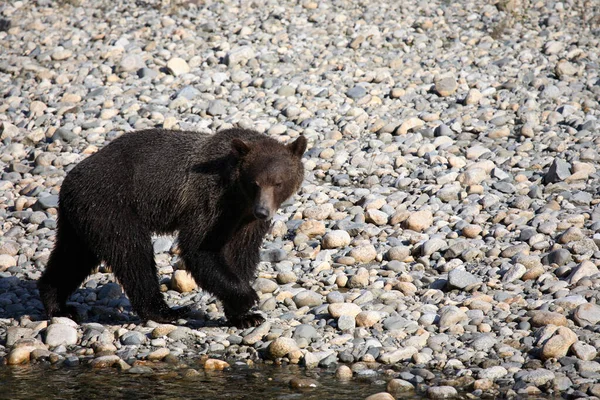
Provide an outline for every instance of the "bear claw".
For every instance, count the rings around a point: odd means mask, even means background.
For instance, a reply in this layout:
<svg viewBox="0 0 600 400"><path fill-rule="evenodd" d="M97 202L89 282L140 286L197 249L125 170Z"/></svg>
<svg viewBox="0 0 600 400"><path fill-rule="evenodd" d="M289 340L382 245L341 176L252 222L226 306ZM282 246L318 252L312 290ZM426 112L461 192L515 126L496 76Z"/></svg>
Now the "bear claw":
<svg viewBox="0 0 600 400"><path fill-rule="evenodd" d="M266 320L262 315L258 314L244 314L246 315L228 317L229 322L236 327L243 329L259 326L261 324Z"/></svg>

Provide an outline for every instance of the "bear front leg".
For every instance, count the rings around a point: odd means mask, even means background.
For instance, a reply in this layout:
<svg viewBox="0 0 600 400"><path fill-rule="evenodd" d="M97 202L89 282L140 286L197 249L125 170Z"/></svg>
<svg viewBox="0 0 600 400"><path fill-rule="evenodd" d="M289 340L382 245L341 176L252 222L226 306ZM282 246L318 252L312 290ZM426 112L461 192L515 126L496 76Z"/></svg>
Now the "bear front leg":
<svg viewBox="0 0 600 400"><path fill-rule="evenodd" d="M216 296L222 302L227 319L233 325L240 328L246 328L259 325L265 320L261 315L249 312L252 307L258 300L258 296L247 279L240 277L236 270L228 266L219 254L212 252L186 249L182 242L182 254L186 267L201 288Z"/></svg>

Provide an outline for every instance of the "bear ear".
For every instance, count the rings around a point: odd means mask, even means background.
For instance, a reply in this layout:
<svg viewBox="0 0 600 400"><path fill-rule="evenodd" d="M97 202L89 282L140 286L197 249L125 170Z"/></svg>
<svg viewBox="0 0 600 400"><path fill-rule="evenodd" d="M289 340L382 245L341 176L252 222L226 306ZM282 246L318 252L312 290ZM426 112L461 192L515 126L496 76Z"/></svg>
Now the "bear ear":
<svg viewBox="0 0 600 400"><path fill-rule="evenodd" d="M237 138L233 138L231 144L232 150L234 154L235 155L240 158L244 157L246 155L250 152L250 146L245 142L241 139Z"/></svg>
<svg viewBox="0 0 600 400"><path fill-rule="evenodd" d="M292 153L293 154L299 158L301 158L305 151L307 146L307 141L305 137L306 136L300 135L295 141L287 145L287 147Z"/></svg>

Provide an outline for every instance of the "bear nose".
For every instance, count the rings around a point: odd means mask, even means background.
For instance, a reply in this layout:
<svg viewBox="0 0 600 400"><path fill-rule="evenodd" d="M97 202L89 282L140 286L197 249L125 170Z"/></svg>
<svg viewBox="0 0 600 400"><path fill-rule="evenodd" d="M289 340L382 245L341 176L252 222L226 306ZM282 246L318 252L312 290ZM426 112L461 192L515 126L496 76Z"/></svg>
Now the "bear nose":
<svg viewBox="0 0 600 400"><path fill-rule="evenodd" d="M259 206L254 208L254 216L259 219L264 220L268 218L269 217L269 213L267 209L267 208Z"/></svg>

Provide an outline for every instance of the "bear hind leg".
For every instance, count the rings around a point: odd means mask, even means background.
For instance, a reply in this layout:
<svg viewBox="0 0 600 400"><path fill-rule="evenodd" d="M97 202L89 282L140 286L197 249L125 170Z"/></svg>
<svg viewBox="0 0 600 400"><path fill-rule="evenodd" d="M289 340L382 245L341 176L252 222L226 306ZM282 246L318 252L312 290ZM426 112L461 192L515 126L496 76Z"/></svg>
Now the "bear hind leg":
<svg viewBox="0 0 600 400"><path fill-rule="evenodd" d="M49 318L57 316L65 316L77 320L77 313L74 307L67 306L66 302L71 293L75 291L98 264L99 260L83 241L78 238L71 226L59 219L56 243L43 273L38 282L38 287L43 305Z"/></svg>

